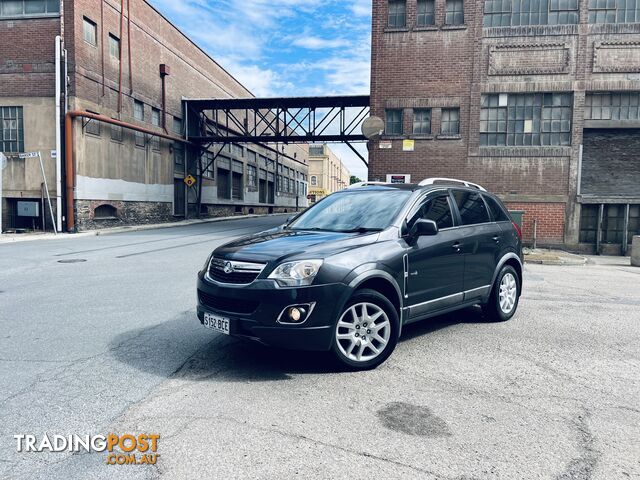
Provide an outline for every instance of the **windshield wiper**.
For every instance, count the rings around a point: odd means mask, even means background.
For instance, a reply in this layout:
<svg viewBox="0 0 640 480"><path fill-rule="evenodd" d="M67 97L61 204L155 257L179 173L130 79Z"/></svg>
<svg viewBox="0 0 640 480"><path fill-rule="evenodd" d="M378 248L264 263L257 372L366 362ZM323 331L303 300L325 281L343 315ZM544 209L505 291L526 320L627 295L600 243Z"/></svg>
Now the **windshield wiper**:
<svg viewBox="0 0 640 480"><path fill-rule="evenodd" d="M384 229L380 228L359 227L357 228L346 230L340 230L341 233L360 233L377 232L384 231L382 230Z"/></svg>

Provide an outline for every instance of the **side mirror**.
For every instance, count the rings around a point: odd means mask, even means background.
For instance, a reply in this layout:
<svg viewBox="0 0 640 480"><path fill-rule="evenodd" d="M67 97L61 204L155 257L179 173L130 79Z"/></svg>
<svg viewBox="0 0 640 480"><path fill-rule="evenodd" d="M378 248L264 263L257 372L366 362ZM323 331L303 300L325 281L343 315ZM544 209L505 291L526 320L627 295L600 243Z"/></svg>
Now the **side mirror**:
<svg viewBox="0 0 640 480"><path fill-rule="evenodd" d="M417 220L412 229L412 234L417 237L422 236L433 236L437 235L439 230L437 224L432 220L421 219Z"/></svg>

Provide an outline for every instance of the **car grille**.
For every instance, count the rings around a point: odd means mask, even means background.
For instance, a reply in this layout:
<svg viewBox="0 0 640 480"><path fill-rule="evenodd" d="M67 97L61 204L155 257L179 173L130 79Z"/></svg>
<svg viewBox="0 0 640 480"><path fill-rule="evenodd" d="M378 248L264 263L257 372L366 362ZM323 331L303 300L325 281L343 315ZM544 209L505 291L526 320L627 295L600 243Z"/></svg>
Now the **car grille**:
<svg viewBox="0 0 640 480"><path fill-rule="evenodd" d="M212 258L208 272L209 278L219 283L232 284L250 284L255 280L265 267L265 264L251 263L246 262L223 260L225 259Z"/></svg>
<svg viewBox="0 0 640 480"><path fill-rule="evenodd" d="M259 305L259 302L245 299L235 299L231 298L214 296L201 291L199 291L200 302L204 305L212 309L229 313L250 314L256 311Z"/></svg>

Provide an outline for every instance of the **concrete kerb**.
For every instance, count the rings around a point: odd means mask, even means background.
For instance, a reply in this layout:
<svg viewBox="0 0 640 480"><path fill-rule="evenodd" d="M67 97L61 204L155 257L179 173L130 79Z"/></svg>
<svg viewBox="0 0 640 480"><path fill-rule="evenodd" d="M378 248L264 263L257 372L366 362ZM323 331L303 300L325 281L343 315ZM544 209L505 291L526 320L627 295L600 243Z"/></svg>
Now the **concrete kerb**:
<svg viewBox="0 0 640 480"><path fill-rule="evenodd" d="M537 249L535 250L525 249L525 263L546 265L565 266L581 266L587 264L587 258L582 256L558 250L547 250Z"/></svg>

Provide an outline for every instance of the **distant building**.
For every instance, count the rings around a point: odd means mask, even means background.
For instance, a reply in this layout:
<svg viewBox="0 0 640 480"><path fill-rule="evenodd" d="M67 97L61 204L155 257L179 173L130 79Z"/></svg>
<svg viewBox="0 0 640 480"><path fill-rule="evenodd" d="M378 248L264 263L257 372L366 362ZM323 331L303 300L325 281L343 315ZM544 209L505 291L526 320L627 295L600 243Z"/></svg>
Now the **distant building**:
<svg viewBox="0 0 640 480"><path fill-rule="evenodd" d="M310 202L314 203L326 196L345 188L350 185L350 172L341 161L327 145L309 145L309 194Z"/></svg>
<svg viewBox="0 0 640 480"><path fill-rule="evenodd" d="M388 174L409 175L414 183L428 177L454 177L476 182L499 194L511 210L524 212L523 236L530 244L535 234L539 244L560 245L589 252L618 253L627 251L632 237L640 232L640 0L585 1L571 0L373 0L371 107L373 114L386 119L386 135L370 144L370 180L385 180Z"/></svg>
<svg viewBox="0 0 640 480"><path fill-rule="evenodd" d="M203 180L201 189L185 185L185 177L199 175L198 155L191 155L181 143L88 118L76 117L71 144L65 144L63 120L66 110L92 113L174 137L185 137L183 98L226 98L251 97L249 91L148 3L142 0L124 0L122 12L120 1L99 0L47 1L42 0L0 1L0 149L9 159L3 182L3 228L29 228L42 222L43 208L36 219L18 214L19 202L41 204L43 178L37 158L19 158L21 152L41 151L55 214L64 214L64 187L58 190L58 179L64 181L64 152L72 148L76 174L74 178L75 215L79 229L173 220L196 215L223 215L288 211L307 205L307 146L287 146L276 155L276 146L228 145L214 163L211 159L220 146L214 145L201 155ZM60 73L60 115L56 113L56 69L64 73L65 57L56 62L56 40L59 35L66 50L67 82ZM62 161L61 175L56 175L56 160ZM60 125L60 139L57 143L56 125ZM50 229L49 211L45 209Z"/></svg>

